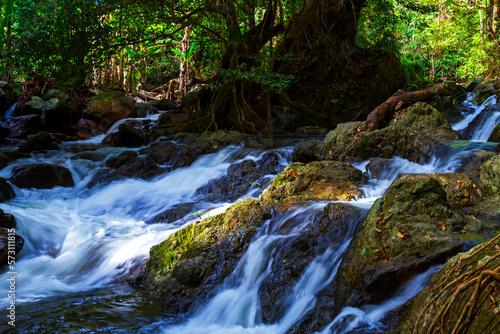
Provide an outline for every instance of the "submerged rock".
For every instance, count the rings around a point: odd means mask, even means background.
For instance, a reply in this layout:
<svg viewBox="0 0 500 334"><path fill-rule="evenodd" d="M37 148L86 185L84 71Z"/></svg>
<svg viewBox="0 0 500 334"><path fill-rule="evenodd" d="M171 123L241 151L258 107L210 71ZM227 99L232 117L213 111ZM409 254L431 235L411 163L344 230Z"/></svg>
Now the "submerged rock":
<svg viewBox="0 0 500 334"><path fill-rule="evenodd" d="M6 213L1 209L0 210L0 228L4 228L11 229L16 227L17 225L16 219L15 218L12 214Z"/></svg>
<svg viewBox="0 0 500 334"><path fill-rule="evenodd" d="M497 274L499 270L498 259L499 253L498 248L499 236L491 240L475 247L465 253L461 253L450 259L434 276L429 286L417 296L404 316L397 329L397 333L427 333L431 332L452 333L499 333L498 312L499 308L496 299L499 290ZM482 284L478 287L477 280L480 280Z"/></svg>
<svg viewBox="0 0 500 334"><path fill-rule="evenodd" d="M391 158L394 154L414 162L421 163L428 162L441 143L448 143L459 138L459 134L453 130L440 112L425 103L419 102L409 108L386 127L381 129L368 132L359 131L365 122L352 122L339 124L336 129L330 132L323 142L322 158L330 160L347 160L362 161L374 157Z"/></svg>
<svg viewBox="0 0 500 334"><path fill-rule="evenodd" d="M171 235L168 239L151 249L150 258L140 276L134 278L133 283L144 286L151 292L160 297L165 312L183 313L194 309L216 293L216 289L233 270L243 254L251 239L258 229L271 214L271 208L252 199L247 199L235 204L223 214L207 218L199 222L195 222Z"/></svg>
<svg viewBox="0 0 500 334"><path fill-rule="evenodd" d="M384 172L385 172L392 161L390 159L378 158L374 158L370 160L370 161L365 167L368 174L371 178L377 179L381 179Z"/></svg>
<svg viewBox="0 0 500 334"><path fill-rule="evenodd" d="M49 189L57 186L66 187L72 187L74 183L70 170L62 166L47 164L37 164L33 165L24 165L16 167L12 170L11 182L20 188L26 188Z"/></svg>
<svg viewBox="0 0 500 334"><path fill-rule="evenodd" d="M194 208L196 204L192 202L190 203L185 203L181 204L169 209L154 217L146 223L170 223L174 222L195 212ZM195 217L190 217L193 218Z"/></svg>
<svg viewBox="0 0 500 334"><path fill-rule="evenodd" d="M289 166L273 180L271 184L262 194L262 199L269 200L300 199L323 200L340 200L347 201L359 198L362 194L361 186L365 184L368 178L359 170L348 163L344 163L335 161L325 161L321 162L312 162L308 164L300 163L295 163Z"/></svg>

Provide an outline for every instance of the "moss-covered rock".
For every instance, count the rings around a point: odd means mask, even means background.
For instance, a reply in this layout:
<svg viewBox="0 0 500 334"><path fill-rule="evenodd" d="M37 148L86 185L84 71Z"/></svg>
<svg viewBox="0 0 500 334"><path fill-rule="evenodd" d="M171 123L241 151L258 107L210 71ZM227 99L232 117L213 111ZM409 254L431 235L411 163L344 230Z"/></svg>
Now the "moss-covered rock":
<svg viewBox="0 0 500 334"><path fill-rule="evenodd" d="M495 156L483 164L480 169L481 173L480 179L482 188L488 194L494 196L500 196L500 156Z"/></svg>
<svg viewBox="0 0 500 334"><path fill-rule="evenodd" d="M312 162L308 164L300 163L295 163L290 165L273 180L271 184L262 194L262 199L269 200L299 199L322 200L340 200L347 201L359 198L362 194L360 187L366 183L368 178L359 170L348 163L344 163L336 161L325 161L321 162Z"/></svg>
<svg viewBox="0 0 500 334"><path fill-rule="evenodd" d="M495 152L485 151L474 151L464 156L459 159L459 165L455 172L464 173L470 176L476 186L480 186L480 169L482 164L497 155Z"/></svg>
<svg viewBox="0 0 500 334"><path fill-rule="evenodd" d="M445 118L450 124L458 122L463 118L461 111L461 104L466 98L466 90L463 86L453 83L448 83L444 91L440 94L433 100L427 103L442 113Z"/></svg>
<svg viewBox="0 0 500 334"><path fill-rule="evenodd" d="M500 124L499 124L497 125L496 125L489 137L488 140L488 142L496 142L496 143L500 142Z"/></svg>
<svg viewBox="0 0 500 334"><path fill-rule="evenodd" d="M342 160L346 159L360 161L375 157L389 158L396 155L417 163L426 162L430 159L440 144L459 139L459 134L453 130L440 112L426 103L418 102L407 109L405 113L398 117L385 128L368 132L359 131L364 122L352 122L339 124L336 129L330 132L323 142L322 158L330 160Z"/></svg>
<svg viewBox="0 0 500 334"><path fill-rule="evenodd" d="M396 180L419 179L424 179L430 177L435 179L439 182L446 193L448 202L452 208L456 209L473 205L476 197L476 192L471 179L469 176L463 173L436 173L432 174L401 174Z"/></svg>
<svg viewBox="0 0 500 334"><path fill-rule="evenodd" d="M167 312L185 312L199 305L215 294L215 289L232 271L257 230L271 214L271 208L252 199L247 199L235 204L224 213L192 224L174 233L165 241L150 250L150 259L147 263L141 277L135 279L135 284L142 284L161 298L162 304Z"/></svg>
<svg viewBox="0 0 500 334"><path fill-rule="evenodd" d="M85 112L87 117L107 127L111 126L114 123L119 120L136 116L136 107L134 102L128 98L121 91L112 91L110 92L105 92L91 98L89 105Z"/></svg>
<svg viewBox="0 0 500 334"><path fill-rule="evenodd" d="M462 249L459 231L465 226L467 221L457 213L451 210L446 193L438 181L432 177L420 178L395 180L384 196L376 201L367 216L349 247L338 274L338 285L337 290L338 304L343 305L346 301L351 305L358 305L363 302L376 302L406 279L436 263L442 262L447 258Z"/></svg>
<svg viewBox="0 0 500 334"><path fill-rule="evenodd" d="M36 135L28 139L28 141L19 147L18 152L24 153L28 153L38 151L55 150L59 149L59 145L60 141L54 136L44 131L41 131Z"/></svg>
<svg viewBox="0 0 500 334"><path fill-rule="evenodd" d="M431 332L450 333L456 328L456 333L500 333L499 313L500 309L497 302L499 288L497 279L484 273L500 270L498 258L500 254L498 247L499 238L497 237L491 241L475 247L465 253L460 253L449 260L434 276L429 286L418 295L398 326L397 332L403 334L408 333L427 333ZM468 304L476 288L477 288L477 299L475 304ZM465 306L474 305L470 311L471 317L467 320L466 316L469 311ZM476 282L480 276L483 283L479 289Z"/></svg>

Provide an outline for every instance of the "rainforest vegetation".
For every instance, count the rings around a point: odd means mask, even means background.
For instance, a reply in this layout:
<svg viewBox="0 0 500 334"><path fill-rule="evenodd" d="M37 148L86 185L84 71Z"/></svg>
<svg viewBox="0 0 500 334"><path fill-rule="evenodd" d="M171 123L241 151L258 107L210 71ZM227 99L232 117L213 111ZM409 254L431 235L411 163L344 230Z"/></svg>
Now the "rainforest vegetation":
<svg viewBox="0 0 500 334"><path fill-rule="evenodd" d="M197 113L190 129L211 130L228 128L250 132L269 129L272 121L271 105L289 106L299 111L306 117L323 119L325 112L335 115L324 119L328 123L361 119L400 87L413 89L430 86L433 82L451 80L462 82L479 77L486 79L495 77L500 70L499 50L500 3L495 0L468 1L404 0L236 0L131 1L127 0L1 0L0 79L9 82L41 81L61 88L77 90L87 87L103 91L118 88L130 93L147 94L181 100L190 90L203 90L183 108ZM394 73L383 73L389 55L395 55L406 75L405 79ZM373 97L368 86L380 85L374 77L394 81L393 86ZM399 67L390 62L385 68Z"/></svg>

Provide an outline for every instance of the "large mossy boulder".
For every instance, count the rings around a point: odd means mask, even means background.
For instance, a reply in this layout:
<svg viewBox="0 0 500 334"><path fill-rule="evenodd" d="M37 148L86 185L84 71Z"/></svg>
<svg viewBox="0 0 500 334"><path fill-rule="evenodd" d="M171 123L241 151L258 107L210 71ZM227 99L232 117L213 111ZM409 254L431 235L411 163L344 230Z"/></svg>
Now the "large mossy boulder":
<svg viewBox="0 0 500 334"><path fill-rule="evenodd" d="M37 164L33 165L23 165L15 167L12 171L11 182L20 188L26 188L49 189L57 186L64 187L72 187L74 183L70 170L65 167L59 165L45 164Z"/></svg>
<svg viewBox="0 0 500 334"><path fill-rule="evenodd" d="M140 276L128 280L137 285L142 285L159 297L166 312L182 313L193 309L202 304L216 293L216 289L233 270L249 244L251 239L260 227L271 215L271 208L252 199L247 199L235 204L223 214L207 218L202 221L195 222L171 235L168 239L151 249L150 258Z"/></svg>
<svg viewBox="0 0 500 334"><path fill-rule="evenodd" d="M363 193L361 187L367 182L368 178L359 170L348 163L344 163L336 161L329 161L317 162L318 161L307 164L301 163L295 163L288 166L274 179L269 187L262 193L262 198L266 200L304 199L315 200L336 200L347 201L359 198Z"/></svg>
<svg viewBox="0 0 500 334"><path fill-rule="evenodd" d="M126 97L124 93L119 91L113 91L109 92L105 92L91 98L89 105L85 112L87 117L97 122L102 126L109 127L117 121L122 119L134 117L137 115L135 103L127 97Z"/></svg>
<svg viewBox="0 0 500 334"><path fill-rule="evenodd" d="M374 157L391 158L394 154L414 162L421 163L429 161L432 156L436 151L440 144L447 143L459 139L459 134L453 130L440 112L426 103L418 102L409 108L401 115L384 128L368 132L361 131L364 122L351 122L339 124L336 129L330 132L323 142L322 158L330 160L347 160L362 161Z"/></svg>
<svg viewBox="0 0 500 334"><path fill-rule="evenodd" d="M499 261L500 252L498 249L500 240L498 236L489 241L475 247L465 253L461 253L448 260L444 266L435 274L429 286L417 296L400 322L396 332L402 334L419 333L500 333L499 313L500 309L497 302L499 274L500 270Z"/></svg>
<svg viewBox="0 0 500 334"><path fill-rule="evenodd" d="M443 262L463 248L460 232L468 221L451 209L446 193L438 181L432 177L420 178L403 179L394 181L383 197L375 202L352 242L339 269L337 281L336 296L339 305L358 305L370 302L377 302L407 279L415 274L423 271L431 265Z"/></svg>
<svg viewBox="0 0 500 334"><path fill-rule="evenodd" d="M488 194L497 197L500 195L500 156L495 156L484 163L481 167L480 179L482 188Z"/></svg>

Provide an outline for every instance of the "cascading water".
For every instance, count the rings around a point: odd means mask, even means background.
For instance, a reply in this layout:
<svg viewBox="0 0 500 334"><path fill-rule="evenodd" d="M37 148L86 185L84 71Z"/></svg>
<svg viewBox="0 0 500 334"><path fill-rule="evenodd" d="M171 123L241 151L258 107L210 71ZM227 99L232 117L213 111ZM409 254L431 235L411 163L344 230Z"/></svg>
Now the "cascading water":
<svg viewBox="0 0 500 334"><path fill-rule="evenodd" d="M5 116L3 117L8 120L12 118L13 116L14 111L18 103L17 101L16 103L15 103L5 112Z"/></svg>
<svg viewBox="0 0 500 334"><path fill-rule="evenodd" d="M150 180L127 179L92 187L87 186L104 162L93 162L86 160L71 160L69 152L59 151L17 161L0 171L0 176L8 178L16 165L45 162L50 163L58 162L69 168L75 181L75 187L44 190L16 189L17 198L0 204L0 208L19 218L18 233L25 238L26 244L17 263L17 302L21 304L18 331L23 332L61 332L76 330L101 332L228 333L284 333L314 307L318 293L333 280L339 265L352 237L356 224L352 224L349 234L337 246L328 248L309 263L295 283L287 289L279 319L269 324L262 321L259 288L272 269L277 247L307 230L313 223L313 217L324 208L327 203L317 202L290 208L264 224L254 238L232 274L228 277L213 298L187 318L163 315L155 301L117 282L148 255L149 249L183 226L194 222L189 216L169 224L150 224L144 223L162 212L179 204L196 201L201 209L211 208L209 216L222 212L232 203L204 202L203 197L196 194L196 189L225 174L231 164L247 159L258 160L265 152L241 147L230 146L216 153L203 156L188 167L178 169ZM427 173L454 172L459 165L459 158L470 152L490 149L497 144L477 142L459 141L440 151L426 164L416 164L398 157L392 158L378 180L372 178L364 188L364 197L350 204L368 209L400 173ZM345 308L321 333L345 333L356 328L364 328L368 331L381 329L380 320L391 310L401 305L420 291L437 269L433 268L411 280L383 304L359 308ZM453 128L462 130L486 105L494 103L492 97ZM110 157L123 152L124 148L101 148L94 153ZM283 166L289 163L291 148L286 146L276 150L281 153ZM8 304L6 285L0 285L0 305L4 308ZM258 197L258 189L252 189L244 197ZM85 142L98 143L104 135ZM7 280L7 271L0 275L0 280ZM368 162L355 165L363 170ZM116 124L108 133L117 129L120 124ZM40 314L31 320L31 314Z"/></svg>

